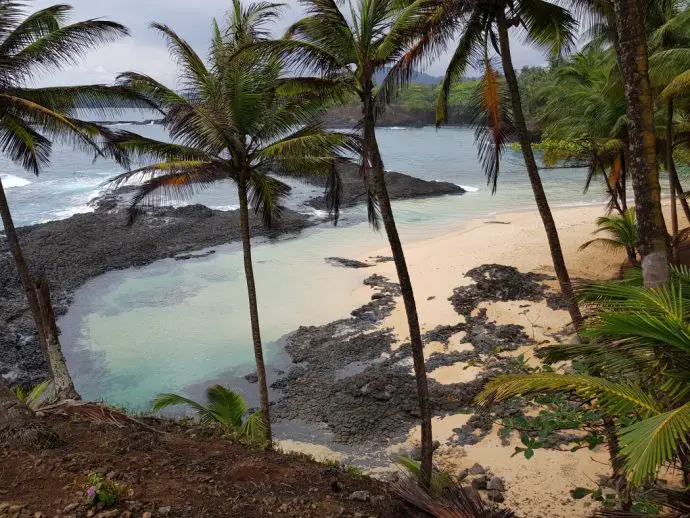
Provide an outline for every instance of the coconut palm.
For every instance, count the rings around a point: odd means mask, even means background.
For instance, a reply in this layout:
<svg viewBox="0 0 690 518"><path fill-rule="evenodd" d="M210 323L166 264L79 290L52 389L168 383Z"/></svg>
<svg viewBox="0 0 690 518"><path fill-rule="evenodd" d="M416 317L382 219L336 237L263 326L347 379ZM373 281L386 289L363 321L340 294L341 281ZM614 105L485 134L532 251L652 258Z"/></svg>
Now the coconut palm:
<svg viewBox="0 0 690 518"><path fill-rule="evenodd" d="M304 72L318 73L320 77L309 79L316 82L329 79L347 86L362 104L362 118L359 125L362 136L362 155L361 174L368 188L368 206L370 222L378 229L379 214L387 235L399 280L408 323L422 424L422 482L428 487L431 477L432 461L431 412L429 405L428 388L420 328L412 284L387 189L384 164L378 145L375 128L377 117L385 108L390 90L385 88L375 89L374 78L376 73L385 71L399 59L416 36L421 22L433 0L418 0L406 6L392 0L350 0L348 14L343 14L335 0L300 0L308 15L291 26L282 40L262 43L255 48L270 55L280 54L291 68Z"/></svg>
<svg viewBox="0 0 690 518"><path fill-rule="evenodd" d="M634 265L637 264L637 255L636 248L638 240L635 214L634 209L628 209L622 215L606 216L599 217L596 221L597 229L593 234L607 233L610 237L599 237L586 242L579 247L581 251L593 245L603 246L610 249L615 250L625 249L630 263Z"/></svg>
<svg viewBox="0 0 690 518"><path fill-rule="evenodd" d="M679 11L679 6L672 1L664 15L663 23L652 32L649 37L650 57L650 81L655 91L660 92L658 96L660 103L665 106L666 117L664 123L665 130L663 139L665 150L664 160L669 177L671 203L672 235L674 244L677 244L679 229L676 201L677 194L682 192L676 169L674 154L675 140L677 129L674 120L674 100L687 96L690 91L690 75L688 71L690 64L690 15L687 10ZM678 247L674 245L673 252L676 263L678 259ZM690 222L690 210L686 210L686 215ZM683 198L684 208L687 208L687 201Z"/></svg>
<svg viewBox="0 0 690 518"><path fill-rule="evenodd" d="M275 172L297 178L313 175L328 176L328 199L335 214L338 207L339 178L335 167L338 156L358 151L357 141L349 134L326 131L313 119L322 112L324 98L337 93L339 87L329 87L325 81L317 95L311 93L311 85L304 85L293 78L282 79L283 66L280 60L260 58L252 53L236 54L240 46L263 36L265 24L277 17L279 5L270 3L260 3L243 6L236 0L223 27L214 22L213 37L207 65L185 40L164 24L152 24L153 28L167 39L170 50L180 69L179 80L182 87L178 93L151 77L133 71L120 75L120 84L146 98L164 114L163 123L174 142L160 142L123 131L111 139L133 159L152 161L143 167L133 169L116 177L112 184L120 185L134 179L141 182L131 206L133 216L148 206L164 204L172 197L187 197L220 181L234 181L238 191L245 274L248 292L252 338L256 362L263 420L269 444L271 440L268 390L260 330L257 298L251 254L249 204L260 214L267 225L280 213L280 200L289 192L289 187L269 173Z"/></svg>
<svg viewBox="0 0 690 518"><path fill-rule="evenodd" d="M614 21L617 36L615 48L625 93L628 131L629 168L633 183L638 224L639 246L646 286L653 287L668 282L667 235L662 210L655 136L653 99L648 70L647 30L645 24L648 3L641 0L612 0L615 14Z"/></svg>
<svg viewBox="0 0 690 518"><path fill-rule="evenodd" d="M582 320L564 259L557 230L543 187L532 149L523 111L517 77L513 64L509 39L509 29L522 26L529 42L550 52L552 56L558 56L572 45L576 22L566 9L544 0L534 0L486 2L455 1L438 1L427 17L425 24L420 29L420 36L395 65L391 79L381 86L388 91L393 90L408 77L413 68L436 56L454 40L458 26L463 30L442 82L437 104L437 125L446 122L448 115L448 100L452 85L462 77L473 62L484 70L481 88L479 123L476 133L480 156L489 182L495 190L500 169L500 160L505 145L513 138L519 140L537 206L546 231L554 267L573 322L579 327ZM490 57L491 47L500 55L505 83L505 88Z"/></svg>
<svg viewBox="0 0 690 518"><path fill-rule="evenodd" d="M89 50L127 35L127 29L117 23L101 20L89 20L66 24L72 7L65 5L56 5L28 14L23 4L10 0L0 0L0 129L0 150L5 156L31 173L38 174L49 163L53 142L66 143L89 152L102 154L97 145L96 137L108 131L98 125L81 121L77 117L85 112L108 113L118 108L141 105L129 92L120 88L98 85L34 88L29 85L36 79L55 72L66 66L73 65ZM57 335L46 284L39 290L23 254L3 187L0 180L0 211L5 233L37 330L40 344L54 382L57 394L62 397L78 397L66 367Z"/></svg>
<svg viewBox="0 0 690 518"><path fill-rule="evenodd" d="M220 385L213 385L206 390L207 405L203 405L183 396L171 393L160 394L154 399L152 407L155 412L174 406L187 406L193 409L202 423L207 425L218 424L224 432L244 439L254 445L264 445L267 439L266 431L260 412L256 412L248 415L248 409L244 398L238 393Z"/></svg>
<svg viewBox="0 0 690 518"><path fill-rule="evenodd" d="M642 273L624 281L596 284L585 289L583 296L599 312L582 332L583 336L592 340L588 343L546 347L542 355L548 363L566 360L577 360L585 366L590 374L562 374L547 372L513 376L502 376L492 380L478 397L480 403L498 402L517 395L550 392L572 393L583 401L591 403L618 421L618 434L625 473L632 484L638 486L652 478L661 465L669 462L687 468L686 454L687 438L690 433L690 394L687 389L690 378L690 294L690 272L687 268L671 267L670 285L649 289L644 287Z"/></svg>
<svg viewBox="0 0 690 518"><path fill-rule="evenodd" d="M625 100L616 75L615 61L612 51L597 44L590 43L586 48L555 69L553 83L541 89L545 102L541 111L540 124L544 127L543 138L565 142L569 145L545 150L544 161L549 164L575 158L588 164L588 174L585 185L585 193L595 178L601 176L609 195L609 210L623 214L627 208L627 163L626 159L627 135L625 124Z"/></svg>

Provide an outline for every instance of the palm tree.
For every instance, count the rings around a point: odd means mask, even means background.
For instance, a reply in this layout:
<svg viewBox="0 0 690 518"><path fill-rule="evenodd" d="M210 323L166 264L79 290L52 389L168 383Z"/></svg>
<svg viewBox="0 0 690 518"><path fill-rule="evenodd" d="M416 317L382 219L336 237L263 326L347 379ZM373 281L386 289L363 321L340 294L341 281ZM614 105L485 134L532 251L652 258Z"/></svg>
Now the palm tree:
<svg viewBox="0 0 690 518"><path fill-rule="evenodd" d="M148 76L133 72L124 73L119 77L120 84L147 99L164 114L163 123L172 138L172 143L154 141L128 132L121 132L111 140L131 157L154 162L141 168L131 170L115 178L112 184L119 185L133 179L142 180L131 206L133 216L147 205L159 205L172 197L188 197L218 181L231 180L238 188L245 275L247 284L252 335L260 392L262 418L270 447L271 433L268 390L260 330L257 298L251 254L249 204L262 215L264 223L268 225L280 212L279 201L289 192L289 186L268 174L274 172L298 178L313 175L328 176L328 195L335 213L338 208L339 178L335 168L339 155L358 152L357 142L352 135L326 131L313 119L323 111L325 97L338 94L338 87L323 82L323 89L314 95L312 85L305 85L293 78L282 79L283 65L278 59L264 59L252 53L237 54L239 46L264 37L264 25L277 17L279 4L257 3L244 7L236 0L223 29L215 21L208 66L186 41L165 25L153 24L153 28L165 37L180 69L179 78L182 88L179 93Z"/></svg>
<svg viewBox="0 0 690 518"><path fill-rule="evenodd" d="M690 402L687 385L690 380L690 326L687 319L690 314L690 270L684 267L671 267L670 285L649 289L644 287L642 273L620 282L595 284L585 289L583 296L599 312L583 331L583 336L592 339L590 343L546 347L542 355L548 363L569 360L580 361L590 374L560 374L553 372L534 373L527 375L502 376L492 380L478 397L478 401L485 404L504 400L517 395L550 392L571 393L616 418L624 469L632 485L639 486L653 477L662 464L670 462L687 469L686 449L690 428Z"/></svg>
<svg viewBox="0 0 690 518"><path fill-rule="evenodd" d="M159 411L165 408L182 405L191 407L197 414L203 425L218 424L224 432L245 439L251 444L260 446L265 444L267 437L260 411L247 416L248 410L246 403L241 395L220 385L213 385L206 390L207 405L203 405L180 395L169 393L160 394L155 398L152 406L154 411Z"/></svg>
<svg viewBox="0 0 690 518"><path fill-rule="evenodd" d="M653 99L648 70L647 34L645 25L646 3L639 0L612 0L615 13L614 19L617 38L615 47L625 91L628 127L628 140L630 159L629 167L633 183L640 244L639 246L646 287L654 287L668 282L667 233L661 206L661 199L655 137Z"/></svg>
<svg viewBox="0 0 690 518"><path fill-rule="evenodd" d="M539 122L544 128L543 137L568 144L544 152L544 160L547 164L573 158L587 162L589 169L585 187L585 193L594 179L601 174L609 195L609 210L615 210L622 216L627 208L627 162L626 158L627 140L625 102L622 89L619 84L613 52L596 43L590 43L584 50L574 55L566 62L555 68L553 84L542 88L541 92L545 100Z"/></svg>
<svg viewBox="0 0 690 518"><path fill-rule="evenodd" d="M496 189L502 151L507 142L514 137L519 141L537 206L545 228L555 271L563 294L568 302L568 309L576 328L582 324L582 317L571 284L561 247L557 229L546 197L532 149L523 111L518 82L513 64L509 39L509 28L523 26L529 43L548 49L554 57L571 46L576 23L567 10L544 0L500 1L494 2L438 1L428 15L425 23L419 31L422 35L396 63L393 78L384 87L389 90L395 88L399 82L409 76L411 70L429 58L438 55L454 39L457 28L461 25L463 31L442 81L437 106L437 125L446 122L448 114L448 99L452 85L463 76L471 62L475 61L484 67L480 103L482 113L477 116L481 126L476 133L480 154L489 183ZM508 92L506 96L496 70L489 56L490 45L501 56L504 77Z"/></svg>
<svg viewBox="0 0 690 518"><path fill-rule="evenodd" d="M678 242L679 229L676 202L677 194L682 193L675 165L674 153L676 128L674 128L674 100L690 93L690 75L687 71L690 66L690 16L687 11L679 11L679 7L675 2L671 2L662 24L652 32L649 38L650 56L650 80L653 88L660 92L658 96L661 104L665 105L666 111L664 143L665 147L665 164L669 177L674 261L678 261ZM690 209L685 198L681 198L686 210L686 216L690 223Z"/></svg>
<svg viewBox="0 0 690 518"><path fill-rule="evenodd" d="M389 98L386 88L375 89L374 78L376 73L384 71L395 63L415 37L430 0L418 0L403 8L395 0L358 0L349 2L349 13L346 18L335 0L300 0L308 15L289 27L283 40L262 43L254 48L270 55L280 54L291 67L301 71L318 72L322 76L309 81L333 80L347 86L360 101L362 110L360 125L363 144L361 174L368 188L368 206L370 223L377 229L379 212L390 245L399 280L408 323L422 424L422 483L428 488L431 479L432 457L431 414L420 327L412 284L401 241L396 225L386 183L385 170L375 131L377 117L384 109Z"/></svg>
<svg viewBox="0 0 690 518"><path fill-rule="evenodd" d="M57 5L28 14L24 10L24 5L11 0L0 0L0 124L0 151L8 158L34 174L38 174L49 163L53 141L71 144L86 151L101 154L95 139L107 131L97 125L76 119L81 110L103 113L116 108L141 105L131 94L119 88L96 85L65 87L32 88L27 85L37 77L54 72L67 65L75 64L84 53L103 44L127 35L127 29L117 23L101 20L88 20L66 25L71 6ZM64 398L78 397L66 367L58 339L46 280L38 282L32 275L22 251L1 181L0 182L0 214L9 246L37 328L39 342L54 381L57 395Z"/></svg>
<svg viewBox="0 0 690 518"><path fill-rule="evenodd" d="M614 216L603 216L598 218L596 222L598 228L593 234L598 234L602 232L608 233L609 237L605 238L599 237L586 242L580 246L580 250L584 250L592 245L600 245L613 250L625 249L629 260L632 265L637 265L637 256L636 247L638 242L636 221L634 209L628 209L623 214Z"/></svg>

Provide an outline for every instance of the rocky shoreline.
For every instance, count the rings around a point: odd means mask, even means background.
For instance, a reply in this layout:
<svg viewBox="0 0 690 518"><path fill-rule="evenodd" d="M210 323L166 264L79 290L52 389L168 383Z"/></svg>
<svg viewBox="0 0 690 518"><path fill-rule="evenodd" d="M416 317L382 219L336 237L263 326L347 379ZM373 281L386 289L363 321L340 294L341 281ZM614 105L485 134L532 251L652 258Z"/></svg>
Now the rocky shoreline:
<svg viewBox="0 0 690 518"><path fill-rule="evenodd" d="M56 314L61 315L67 311L75 290L91 279L112 270L140 267L164 258L189 259L196 257L192 252L238 240L240 236L238 211L213 210L201 205L161 208L143 216L131 227L126 224L127 216L121 205L127 194L126 188L118 193L111 193L93 202L95 212L76 215L66 219L20 228L18 234L33 275L43 275L49 280ZM14 384L33 385L46 377L46 367L38 346L33 324L6 242L3 238L0 242L0 374ZM449 183L424 181L406 175L387 173L395 178L390 194L392 199L464 193L464 189ZM321 222L294 210L284 209L280 220L270 229L264 228L260 220L252 215L251 224L252 236L273 238L298 231ZM364 190L356 166L341 170L343 181L343 206L352 206L362 201Z"/></svg>
<svg viewBox="0 0 690 518"><path fill-rule="evenodd" d="M404 343L396 349L393 330L381 327L382 323L392 312L400 295L399 285L375 273L363 282L374 290L370 302L352 312L350 317L321 326L301 327L286 338L286 349L294 366L271 386L284 396L276 402L273 411L275 418L327 425L337 443L374 449L403 440L411 428L418 424L419 416L410 344ZM491 264L472 269L466 275L476 283L457 288L447 298L458 314L458 324L437 327L423 335L425 346L435 341L447 346L452 336L463 333L462 341L471 345L470 350L459 352L435 352L426 361L429 374L439 368L460 363L482 366L484 370L472 381L444 384L429 378L430 404L436 415L468 412L474 398L488 379L513 368L513 358L501 354L534 343L522 326L514 324L500 325L489 320L484 309L477 309L481 303L492 301L548 301L556 306L561 300L541 282L547 277L520 272L513 267ZM518 416L522 409L512 402L492 408L493 415L472 414L466 425L455 430L454 444L462 445L478 443L492 428L495 418Z"/></svg>

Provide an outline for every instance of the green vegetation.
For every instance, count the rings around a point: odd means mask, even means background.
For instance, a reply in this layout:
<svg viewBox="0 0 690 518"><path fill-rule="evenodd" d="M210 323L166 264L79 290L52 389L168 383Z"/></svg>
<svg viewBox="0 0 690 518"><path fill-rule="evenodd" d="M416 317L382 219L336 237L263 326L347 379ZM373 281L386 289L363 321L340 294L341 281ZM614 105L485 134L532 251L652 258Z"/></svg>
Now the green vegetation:
<svg viewBox="0 0 690 518"><path fill-rule="evenodd" d="M690 271L685 268L671 268L672 279L669 285L651 290L643 287L639 270L623 281L595 284L583 289L581 296L583 301L596 311L596 315L582 331L582 336L588 340L582 344L547 346L540 353L548 364L567 360L578 363L581 372L566 374L549 372L501 376L491 381L478 397L480 404L491 404L519 395L547 393L571 394L582 406L600 412L602 429L610 442L616 444L612 465L615 472L618 468L634 488L642 488L653 480L658 469L668 462L687 475L688 465L685 451L686 437L690 431L688 415L690 404L686 387L689 380L688 360L690 326L687 322L690 284Z"/></svg>
<svg viewBox="0 0 690 518"><path fill-rule="evenodd" d="M620 215L601 216L596 221L597 229L593 234L606 233L610 237L598 237L584 243L579 247L581 251L593 245L597 245L606 248L615 250L620 249L626 250L628 258L633 265L637 264L637 252L636 248L638 242L636 220L634 208L630 208Z"/></svg>
<svg viewBox="0 0 690 518"><path fill-rule="evenodd" d="M203 405L185 397L176 394L168 393L158 395L151 406L155 412L169 407L182 405L189 407L195 411L202 424L209 425L218 425L225 434L245 440L251 445L262 446L266 444L268 438L266 429L263 423L261 412L256 412L248 416L248 408L242 396L238 393L230 390L220 385L213 385L206 390L207 405Z"/></svg>
<svg viewBox="0 0 690 518"><path fill-rule="evenodd" d="M101 504L106 507L112 507L117 503L123 488L118 484L111 481L99 474L93 473L89 475L86 492L87 499L86 501L87 505L94 506L97 504Z"/></svg>
<svg viewBox="0 0 690 518"><path fill-rule="evenodd" d="M21 387L14 387L14 393L18 399L32 410L37 410L45 404L46 397L50 395L48 392L51 386L51 381L47 380L37 385L28 391L26 391Z"/></svg>

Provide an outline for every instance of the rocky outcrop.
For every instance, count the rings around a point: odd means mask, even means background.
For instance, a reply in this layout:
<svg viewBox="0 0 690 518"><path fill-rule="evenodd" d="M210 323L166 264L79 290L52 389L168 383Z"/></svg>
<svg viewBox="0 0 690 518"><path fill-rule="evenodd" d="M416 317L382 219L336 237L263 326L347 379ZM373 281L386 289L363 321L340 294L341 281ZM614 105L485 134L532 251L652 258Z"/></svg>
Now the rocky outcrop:
<svg viewBox="0 0 690 518"><path fill-rule="evenodd" d="M385 173L386 181L389 197L393 200L409 199L447 195L461 195L467 191L454 183L423 180L409 175L390 171ZM341 165L339 170L343 191L341 207L350 207L365 202L367 197L367 189L360 175L359 167L353 164ZM321 210L327 209L326 199L322 196L308 201L308 205ZM312 183L322 186L326 183L326 179L316 179Z"/></svg>

